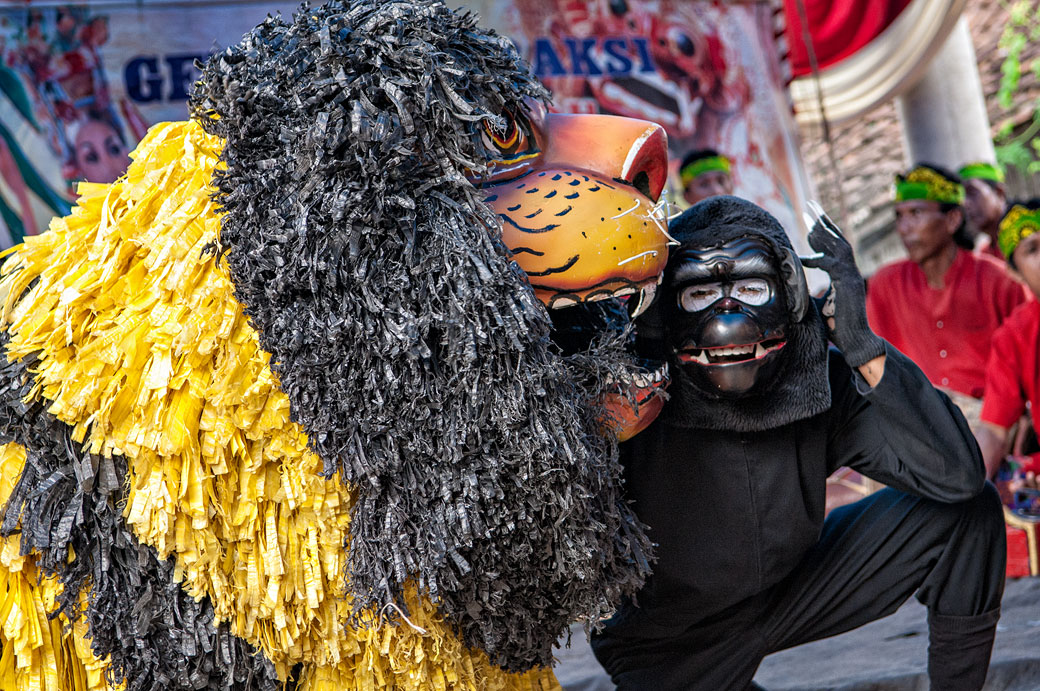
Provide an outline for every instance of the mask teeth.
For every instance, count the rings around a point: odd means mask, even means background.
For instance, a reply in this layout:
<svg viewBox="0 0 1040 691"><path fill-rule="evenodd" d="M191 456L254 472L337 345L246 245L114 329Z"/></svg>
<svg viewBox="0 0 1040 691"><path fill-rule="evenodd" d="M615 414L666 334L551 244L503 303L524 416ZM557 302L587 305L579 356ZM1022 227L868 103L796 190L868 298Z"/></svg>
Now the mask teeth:
<svg viewBox="0 0 1040 691"><path fill-rule="evenodd" d="M644 388L649 387L652 383L652 376L648 374L635 374L632 378L633 382L636 387Z"/></svg>
<svg viewBox="0 0 1040 691"><path fill-rule="evenodd" d="M749 346L741 346L717 348L710 349L715 357L734 355L753 355L756 351L756 347L748 345Z"/></svg>
<svg viewBox="0 0 1040 691"><path fill-rule="evenodd" d="M639 293L638 302L631 316L633 319L639 316L649 307L653 300L658 285L652 283L647 285L642 286Z"/></svg>
<svg viewBox="0 0 1040 691"><path fill-rule="evenodd" d="M637 387L646 388L660 383L668 377L668 367L666 363L650 372L634 374L632 377L633 382Z"/></svg>
<svg viewBox="0 0 1040 691"><path fill-rule="evenodd" d="M555 296L550 300L549 309L560 309L573 306L578 304L578 301L574 298L562 296Z"/></svg>
<svg viewBox="0 0 1040 691"><path fill-rule="evenodd" d="M641 388L646 388L664 381L668 379L669 373L669 368L667 363L663 363L652 371L644 373L637 373L631 374L631 384ZM619 380L612 374L608 373L604 378L604 384L606 388L613 388L619 385ZM623 377L622 382L628 383Z"/></svg>
<svg viewBox="0 0 1040 691"><path fill-rule="evenodd" d="M696 361L701 364L707 365L709 362L707 357L706 350L702 349L697 351L697 355L692 358Z"/></svg>

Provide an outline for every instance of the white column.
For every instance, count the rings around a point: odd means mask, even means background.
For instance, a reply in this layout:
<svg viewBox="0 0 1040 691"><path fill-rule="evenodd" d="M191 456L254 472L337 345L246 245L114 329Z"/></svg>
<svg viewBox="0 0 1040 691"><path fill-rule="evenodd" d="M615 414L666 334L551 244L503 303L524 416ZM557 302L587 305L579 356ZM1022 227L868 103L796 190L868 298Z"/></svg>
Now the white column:
<svg viewBox="0 0 1040 691"><path fill-rule="evenodd" d="M928 69L920 80L895 100L902 127L907 166L920 162L938 164L954 171L967 161L995 161L990 128L973 45L966 19L962 16Z"/></svg>

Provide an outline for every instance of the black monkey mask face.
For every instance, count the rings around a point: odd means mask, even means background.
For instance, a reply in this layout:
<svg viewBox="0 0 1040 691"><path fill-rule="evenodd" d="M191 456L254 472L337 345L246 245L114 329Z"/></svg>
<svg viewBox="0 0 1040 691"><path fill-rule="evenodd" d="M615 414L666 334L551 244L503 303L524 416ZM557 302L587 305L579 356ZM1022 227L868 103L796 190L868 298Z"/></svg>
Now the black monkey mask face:
<svg viewBox="0 0 1040 691"><path fill-rule="evenodd" d="M687 247L680 249L674 269L668 276L670 292L675 296L674 319L669 330L675 357L696 385L708 393L731 397L744 395L761 386L768 386L776 375L785 348L789 314L780 285L782 278L768 246L762 237L740 237L713 248Z"/></svg>
<svg viewBox="0 0 1040 691"><path fill-rule="evenodd" d="M690 427L744 431L766 430L823 412L830 406L825 330L821 317L809 298L803 270L782 227L774 217L752 203L724 195L699 202L672 222L669 231L680 245L670 256L658 300L640 323L640 341L649 355L669 359L674 381L665 415L672 423Z"/></svg>

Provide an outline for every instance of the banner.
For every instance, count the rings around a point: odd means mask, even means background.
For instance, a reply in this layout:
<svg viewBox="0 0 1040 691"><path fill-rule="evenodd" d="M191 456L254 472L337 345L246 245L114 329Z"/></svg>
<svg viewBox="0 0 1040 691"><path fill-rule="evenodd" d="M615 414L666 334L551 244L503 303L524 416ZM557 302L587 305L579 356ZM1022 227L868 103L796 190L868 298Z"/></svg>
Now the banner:
<svg viewBox="0 0 1040 691"><path fill-rule="evenodd" d="M486 0L453 3L477 10L487 24L512 38L554 95L554 110L565 112L602 112L651 120L666 127L672 156L672 199L681 200L676 168L683 155L695 149L714 148L731 159L735 193L764 207L780 219L799 251L809 251L800 215L810 187L803 168L775 36L775 6L768 2L727 3L693 0Z"/></svg>
<svg viewBox="0 0 1040 691"><path fill-rule="evenodd" d="M43 232L52 216L69 213L77 181L112 182L125 170L131 152L150 124L187 118L186 99L198 72L193 63L235 42L268 14L280 11L289 16L298 2L170 2L138 0L131 2L60 3L28 2L0 9L0 246L7 247L28 235Z"/></svg>
<svg viewBox="0 0 1040 691"><path fill-rule="evenodd" d="M807 250L799 212L808 193L775 40L774 7L768 2L732 3L692 0L451 0L453 6L478 10L484 23L513 38L555 96L555 110L567 112L606 112L652 120L667 128L673 157L673 200L681 200L674 171L683 154L695 148L715 148L732 159L735 193L766 207L782 221L799 250ZM126 168L127 156L151 124L187 117L185 102L198 72L193 63L235 42L269 13L292 14L297 2L166 0L103 1L75 4L33 1L0 9L0 246L4 247L45 229L52 215L68 213L78 181L111 182Z"/></svg>

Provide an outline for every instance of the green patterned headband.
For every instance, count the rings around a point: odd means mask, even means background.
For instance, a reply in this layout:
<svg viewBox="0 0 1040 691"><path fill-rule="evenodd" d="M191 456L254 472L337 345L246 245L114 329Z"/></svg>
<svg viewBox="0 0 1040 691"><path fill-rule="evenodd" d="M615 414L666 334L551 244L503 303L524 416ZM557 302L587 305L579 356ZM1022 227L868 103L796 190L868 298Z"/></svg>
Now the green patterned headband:
<svg viewBox="0 0 1040 691"><path fill-rule="evenodd" d="M896 175L896 203L911 200L926 200L960 205L964 203L965 193L964 186L951 180L928 167L919 167L912 170L905 176Z"/></svg>
<svg viewBox="0 0 1040 691"><path fill-rule="evenodd" d="M712 171L720 171L729 174L731 166L730 161L724 156L718 155L697 159L690 162L680 170L680 178L684 188L695 178L704 173Z"/></svg>
<svg viewBox="0 0 1040 691"><path fill-rule="evenodd" d="M964 165L960 170L958 174L963 179L978 179L987 180L1000 183L1004 182L1004 174L1001 169L992 164L984 162L975 162Z"/></svg>
<svg viewBox="0 0 1040 691"><path fill-rule="evenodd" d="M1026 237L1040 231L1040 209L1032 210L1017 204L1011 208L1000 222L997 243L1005 258L1010 260L1014 251L1022 240Z"/></svg>

